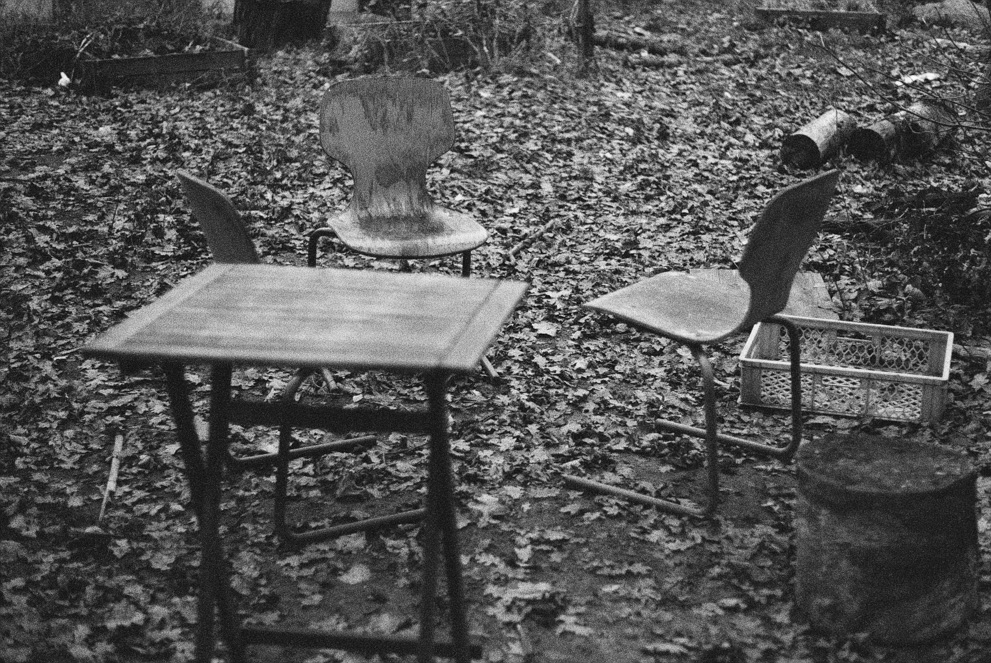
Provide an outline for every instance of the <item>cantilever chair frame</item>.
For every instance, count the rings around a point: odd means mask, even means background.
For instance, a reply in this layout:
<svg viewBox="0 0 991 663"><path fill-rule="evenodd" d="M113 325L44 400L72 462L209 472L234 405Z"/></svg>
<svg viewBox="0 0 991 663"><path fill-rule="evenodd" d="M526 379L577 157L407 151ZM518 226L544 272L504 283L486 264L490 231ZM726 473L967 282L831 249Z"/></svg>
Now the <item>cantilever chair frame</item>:
<svg viewBox="0 0 991 663"><path fill-rule="evenodd" d="M752 231L740 264L739 275L751 291L746 312L738 323L710 334L693 338L684 332L674 333L645 322L632 313L624 313L622 307L610 308L609 299L653 280L644 281L599 298L585 306L620 318L639 330L671 338L687 346L700 367L703 387L705 429L663 419L655 420L655 427L671 432L703 438L705 442L708 500L704 507L697 508L645 495L572 475L564 475L565 484L573 487L620 497L679 515L709 517L715 513L719 502L718 443L731 444L789 462L801 443L803 431L801 405L801 332L792 320L779 314L787 304L789 292L800 264L814 241L839 176L838 171L832 170L783 189L771 199ZM747 329L763 320L783 325L789 337L791 402L791 437L785 446L770 445L718 432L714 373L704 347ZM798 217L799 236L782 242L781 233L790 230L786 217ZM774 250L774 244L790 244L789 248L782 251ZM774 272L770 284L763 281L768 269Z"/></svg>
<svg viewBox="0 0 991 663"><path fill-rule="evenodd" d="M360 452L374 444L376 437L371 435L343 439L298 447L294 446L292 419L287 416L279 428L278 452L239 457L227 452L226 464L233 469L259 469L275 465L276 473L276 489L274 503L274 525L277 535L290 543L306 543L333 538L360 531L367 531L400 523L418 522L425 516L425 509L410 510L392 515L367 519L312 531L298 532L287 521L288 485L289 463L292 459L317 457L334 452ZM186 194L189 203L206 237L215 261L219 263L261 263L256 249L239 214L227 195L209 183L187 172L179 170L176 174ZM289 382L280 399L289 412L303 385L316 372L310 369L299 369ZM334 381L326 369L321 369L323 377L329 385ZM232 418L232 423L243 423Z"/></svg>

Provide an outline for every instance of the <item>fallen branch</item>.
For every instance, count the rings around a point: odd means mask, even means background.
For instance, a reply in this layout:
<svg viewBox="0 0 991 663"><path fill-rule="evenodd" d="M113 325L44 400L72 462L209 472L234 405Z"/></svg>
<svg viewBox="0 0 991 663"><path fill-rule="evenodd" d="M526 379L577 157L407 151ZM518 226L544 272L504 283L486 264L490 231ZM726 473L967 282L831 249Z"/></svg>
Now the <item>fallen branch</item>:
<svg viewBox="0 0 991 663"><path fill-rule="evenodd" d="M509 256L514 257L520 252L531 245L537 239L556 225L559 221L561 217L557 217L549 221L526 237L510 249Z"/></svg>
<svg viewBox="0 0 991 663"><path fill-rule="evenodd" d="M962 360L977 361L986 362L991 360L991 348L971 345L966 346L964 345L954 344L953 348L954 358L958 358Z"/></svg>
<svg viewBox="0 0 991 663"><path fill-rule="evenodd" d="M120 460L122 453L124 438L121 433L115 433L114 438L114 446L111 459L111 463L109 475L97 521L97 525L101 524L111 497L116 491L120 464Z"/></svg>

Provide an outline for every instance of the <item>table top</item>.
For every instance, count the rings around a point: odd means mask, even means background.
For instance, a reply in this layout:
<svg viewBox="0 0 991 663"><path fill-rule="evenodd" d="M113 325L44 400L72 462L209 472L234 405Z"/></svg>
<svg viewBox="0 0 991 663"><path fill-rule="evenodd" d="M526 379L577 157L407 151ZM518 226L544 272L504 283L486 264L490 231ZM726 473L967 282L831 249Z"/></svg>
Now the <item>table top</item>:
<svg viewBox="0 0 991 663"><path fill-rule="evenodd" d="M144 307L82 348L83 354L125 362L229 363L242 365L382 369L409 372L437 370L465 373L474 370L483 354L526 291L526 282L347 269L326 269L249 264L214 264L179 284L160 299Z"/></svg>

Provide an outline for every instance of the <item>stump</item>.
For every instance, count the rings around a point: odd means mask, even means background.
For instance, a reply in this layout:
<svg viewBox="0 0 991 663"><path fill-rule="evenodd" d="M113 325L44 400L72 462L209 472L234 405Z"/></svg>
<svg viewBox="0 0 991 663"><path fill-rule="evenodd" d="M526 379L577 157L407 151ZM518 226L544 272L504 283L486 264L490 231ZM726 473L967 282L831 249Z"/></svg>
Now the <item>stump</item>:
<svg viewBox="0 0 991 663"><path fill-rule="evenodd" d="M979 559L976 504L976 472L964 455L936 445L862 435L834 435L802 447L797 455L798 495L796 510L796 603L816 630L839 636L865 632L870 641L887 644L919 644L956 630L979 607L977 590Z"/></svg>

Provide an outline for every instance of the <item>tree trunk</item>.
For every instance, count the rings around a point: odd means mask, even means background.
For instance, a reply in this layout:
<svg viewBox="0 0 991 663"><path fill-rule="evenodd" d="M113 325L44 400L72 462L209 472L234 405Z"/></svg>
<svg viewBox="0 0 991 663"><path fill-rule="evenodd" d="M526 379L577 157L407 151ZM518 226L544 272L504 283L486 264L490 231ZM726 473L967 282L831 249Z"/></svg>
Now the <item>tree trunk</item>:
<svg viewBox="0 0 991 663"><path fill-rule="evenodd" d="M594 19L591 7L591 0L577 0L573 12L573 27L575 40L578 45L580 68L581 72L587 72L594 64Z"/></svg>
<svg viewBox="0 0 991 663"><path fill-rule="evenodd" d="M297 43L321 38L330 7L330 0L235 0L234 19L233 23L237 33L239 42L244 46L264 51L290 43Z"/></svg>
<svg viewBox="0 0 991 663"><path fill-rule="evenodd" d="M783 163L802 169L813 169L835 156L851 135L856 126L854 120L846 112L830 109L783 140L780 156Z"/></svg>

